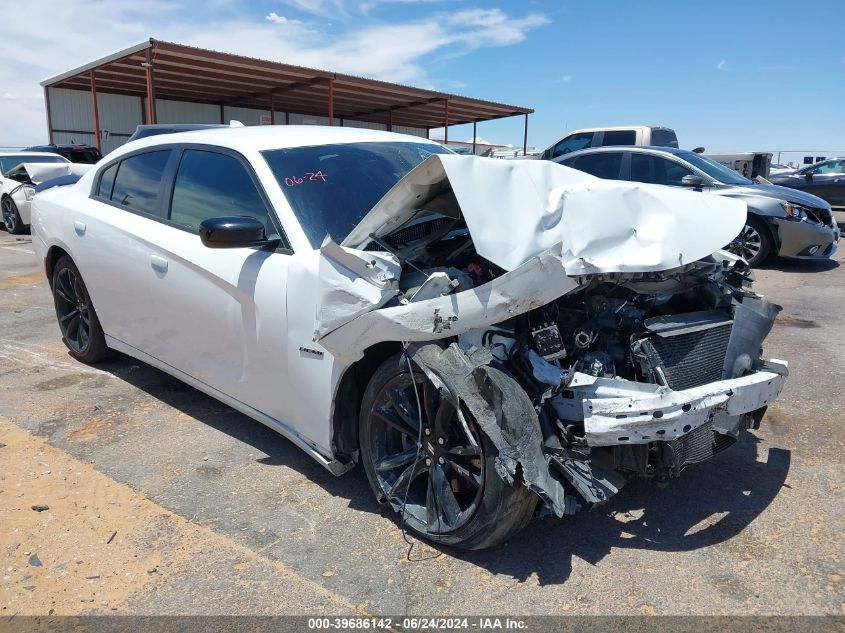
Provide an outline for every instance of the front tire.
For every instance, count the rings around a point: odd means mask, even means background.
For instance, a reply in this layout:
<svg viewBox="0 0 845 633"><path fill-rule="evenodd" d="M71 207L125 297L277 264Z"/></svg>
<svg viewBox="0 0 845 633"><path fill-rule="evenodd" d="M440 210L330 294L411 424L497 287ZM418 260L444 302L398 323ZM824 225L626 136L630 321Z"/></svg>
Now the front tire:
<svg viewBox="0 0 845 633"><path fill-rule="evenodd" d="M745 225L739 235L732 241L727 250L746 259L750 267L754 267L766 260L773 251L773 242L770 232L763 222L757 218L749 215Z"/></svg>
<svg viewBox="0 0 845 633"><path fill-rule="evenodd" d="M110 351L106 344L103 332L89 294L76 265L69 256L63 255L55 264L52 277L52 289L57 317L63 341L74 358L85 363L95 363L108 357Z"/></svg>
<svg viewBox="0 0 845 633"><path fill-rule="evenodd" d="M483 549L503 542L526 525L533 514L538 498L518 481L508 484L498 476L494 464L497 452L491 441L479 429L468 410L461 409L466 425L461 424L455 408L437 389L418 367L411 375L405 355L399 354L384 362L374 374L363 397L359 419L359 431L361 458L371 486L378 499L391 505L399 516L414 533L434 543L466 549ZM422 409L422 420L418 412L417 396Z"/></svg>
<svg viewBox="0 0 845 633"><path fill-rule="evenodd" d="M26 232L27 226L23 223L16 204L10 196L5 196L0 204L2 211L3 223L7 231L11 234L22 234Z"/></svg>

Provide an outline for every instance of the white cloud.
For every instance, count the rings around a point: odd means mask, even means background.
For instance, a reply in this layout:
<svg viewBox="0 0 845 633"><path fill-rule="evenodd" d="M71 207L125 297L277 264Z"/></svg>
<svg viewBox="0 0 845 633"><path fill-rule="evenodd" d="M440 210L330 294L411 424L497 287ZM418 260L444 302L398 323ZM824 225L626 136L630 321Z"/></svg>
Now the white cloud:
<svg viewBox="0 0 845 633"><path fill-rule="evenodd" d="M716 66L716 69L720 71L726 71L728 70L727 65L727 60L723 58Z"/></svg>
<svg viewBox="0 0 845 633"><path fill-rule="evenodd" d="M309 24L274 13L244 17L240 3L223 0L207 5L205 21L199 23L193 3L161 0L109 0L107 12L101 0L67 0L51 5L51 22L56 28L45 28L39 3L14 3L5 8L0 27L0 86L5 93L0 101L0 143L23 145L46 141L46 119L40 81L152 37L212 49L424 86L433 84L426 70L432 56L462 55L487 47L507 46L523 41L529 31L549 21L539 14L515 16L498 9L469 9L445 15L436 11L417 20L396 23L370 22L352 25L338 35L337 29ZM344 10L342 0L289 0L305 11ZM97 33L97 37L79 37L79 33Z"/></svg>
<svg viewBox="0 0 845 633"><path fill-rule="evenodd" d="M278 15L276 12L272 12L265 16L265 20L271 22L275 24L296 26L302 24L302 21L288 18L283 16Z"/></svg>
<svg viewBox="0 0 845 633"><path fill-rule="evenodd" d="M573 79L572 75L567 74L562 76L555 81L558 83L568 83Z"/></svg>

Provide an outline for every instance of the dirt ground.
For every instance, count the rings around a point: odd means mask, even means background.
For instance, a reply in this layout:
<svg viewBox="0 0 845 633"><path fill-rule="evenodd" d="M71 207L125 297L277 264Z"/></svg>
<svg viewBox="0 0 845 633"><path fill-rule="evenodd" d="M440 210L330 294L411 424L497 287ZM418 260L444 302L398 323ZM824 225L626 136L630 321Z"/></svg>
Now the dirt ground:
<svg viewBox="0 0 845 633"><path fill-rule="evenodd" d="M537 520L506 545L484 552L439 551L418 543L410 554L396 522L377 508L361 468L336 479L279 435L149 366L123 356L93 368L74 362L60 342L51 300L28 240L0 234L0 617L30 614L407 614L439 615L473 613L544 614L845 614L843 422L840 386L845 379L843 255L823 263L774 261L758 272L757 289L785 307L766 345L766 355L789 360L792 371L785 390L751 440L689 470L665 489L635 480L606 506L562 520Z"/></svg>

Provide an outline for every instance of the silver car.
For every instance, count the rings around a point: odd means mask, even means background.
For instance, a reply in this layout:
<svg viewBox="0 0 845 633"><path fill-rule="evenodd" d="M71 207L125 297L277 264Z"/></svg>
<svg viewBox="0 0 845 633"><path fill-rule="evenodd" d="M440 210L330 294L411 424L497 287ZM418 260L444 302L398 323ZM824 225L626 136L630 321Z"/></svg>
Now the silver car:
<svg viewBox="0 0 845 633"><path fill-rule="evenodd" d="M752 267L762 262L771 255L809 259L830 258L836 250L840 232L832 213L830 204L815 196L795 189L768 184L758 184L705 156L690 151L665 147L639 147L630 146L586 149L559 157L555 162L604 178L683 187L738 199L748 204L747 224L727 249L745 258Z"/></svg>

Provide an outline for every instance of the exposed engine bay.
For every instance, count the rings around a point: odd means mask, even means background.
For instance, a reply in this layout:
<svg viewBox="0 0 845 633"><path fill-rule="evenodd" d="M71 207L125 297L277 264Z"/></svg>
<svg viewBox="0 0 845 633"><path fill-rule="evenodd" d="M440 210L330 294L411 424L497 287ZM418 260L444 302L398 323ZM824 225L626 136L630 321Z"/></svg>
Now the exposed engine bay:
<svg viewBox="0 0 845 633"><path fill-rule="evenodd" d="M363 347L376 335L405 342L408 356L460 406L465 406L499 451L495 467L505 481L520 480L542 498L548 511L560 516L609 499L631 475L664 480L732 445L748 428L757 428L767 406L779 394L788 371L785 362L762 360L762 344L779 309L751 290L752 274L743 260L717 248L730 240L715 234L712 253L686 262L682 252L672 267L637 265L641 270L627 270L624 261L602 270L587 257L575 255L573 246L542 253L514 268L506 269L479 254L475 234L452 187L444 180L429 188L421 203L390 231L371 232L359 252L362 259L373 255L365 273L380 292L376 310L362 308L345 327L346 343ZM585 242L604 262L613 257L614 244L597 233L593 242ZM640 242L616 246L623 260L625 246L640 256L649 252ZM319 332L316 337L334 353L335 332ZM323 254L348 258L352 252L332 244ZM532 267L531 284L516 285L517 274ZM637 241L645 229L635 225L627 235ZM474 328L465 320L466 313L475 321L487 321ZM637 222L652 221L641 211Z"/></svg>

